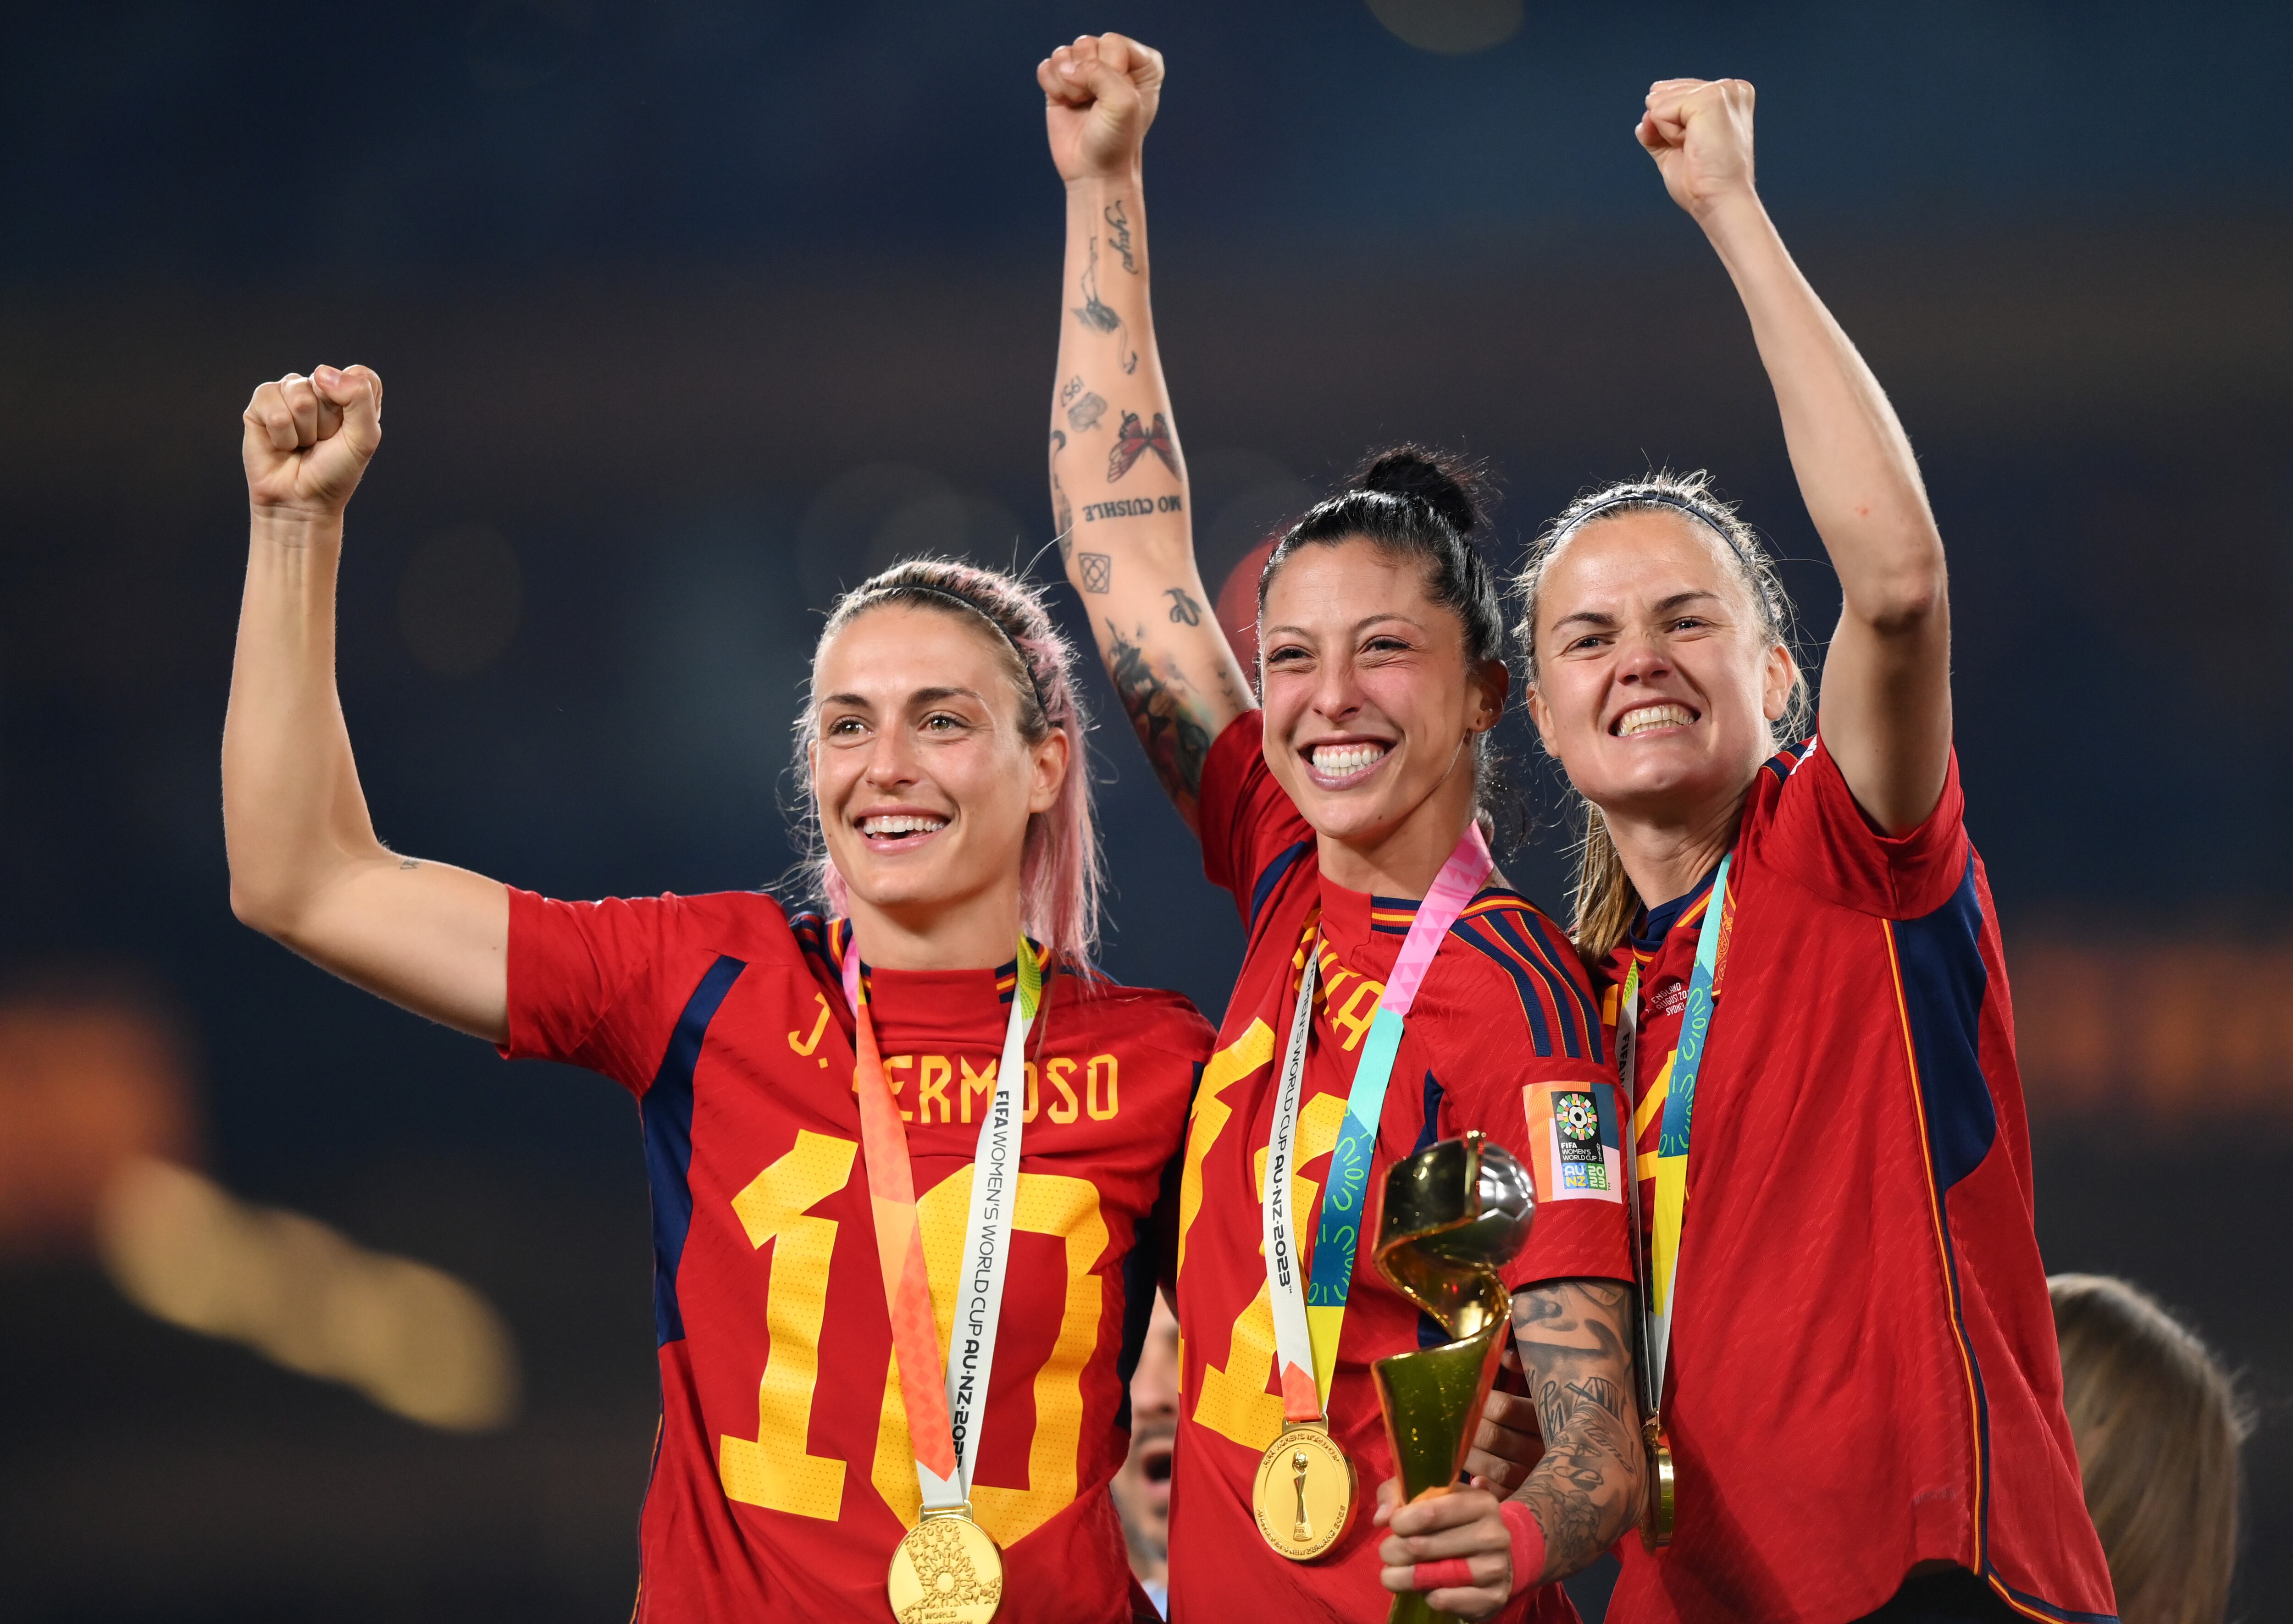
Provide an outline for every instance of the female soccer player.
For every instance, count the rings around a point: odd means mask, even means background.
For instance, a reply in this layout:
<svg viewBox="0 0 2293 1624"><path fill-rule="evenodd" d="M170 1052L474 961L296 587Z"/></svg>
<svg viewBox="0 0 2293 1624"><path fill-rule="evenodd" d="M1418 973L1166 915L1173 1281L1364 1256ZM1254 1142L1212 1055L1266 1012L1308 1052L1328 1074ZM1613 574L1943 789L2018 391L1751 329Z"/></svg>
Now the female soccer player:
<svg viewBox="0 0 2293 1624"><path fill-rule="evenodd" d="M608 1074L638 1097L652 1195L662 1425L642 1523L641 1620L912 1617L929 1593L940 1619L1056 1620L1145 1618L1106 1485L1123 1458L1122 1385L1158 1271L1146 1240L1210 1029L1179 996L1113 987L1088 973L1098 877L1071 656L1032 592L1008 578L948 562L903 564L844 596L822 631L799 732L826 896L841 917L795 916L759 893L564 904L385 848L369 821L333 677L335 586L345 506L380 439L381 380L360 367L262 385L245 415L253 536L223 760L233 908L241 918L347 980L515 1054L567 1060Z"/></svg>
<svg viewBox="0 0 2293 1624"><path fill-rule="evenodd" d="M1247 957L1193 1110L1179 1200L1177 1303L1184 1338L1169 1572L1172 1616L1383 1620L1394 1590L1422 1589L1438 1609L1477 1620L1588 1562L1631 1523L1640 1451L1627 1349L1630 1251L1612 1075L1588 975L1559 929L1495 876L1476 821L1483 734L1500 718L1508 689L1497 591L1469 539L1479 520L1471 493L1437 459L1410 448L1380 457L1353 488L1309 512L1273 553L1260 587L1262 712L1211 615L1191 550L1186 478L1150 323L1140 150L1163 80L1155 53L1111 34L1063 47L1039 67L1053 157L1067 188L1066 277L1051 446L1051 489L1065 554L1113 679L1163 786L1202 840L1209 874L1235 894L1248 933ZM1529 1248L1504 1273L1545 1450L1517 1505L1475 1488L1375 1515L1343 1514L1344 1456L1367 1493L1393 1472L1369 1363L1415 1347L1430 1323L1375 1273L1358 1233L1363 1194L1413 1148L1478 1128L1535 1168L1541 1204ZM1557 1587L1521 1604L1572 1617Z"/></svg>
<svg viewBox="0 0 2293 1624"><path fill-rule="evenodd" d="M1800 490L1841 581L1844 610L1828 650L1815 736L1797 744L1804 687L1789 644L1790 610L1759 540L1699 476L1633 481L1580 497L1536 540L1519 584L1531 715L1589 809L1574 930L1581 950L1608 966L1633 1108L1652 1334L1647 1375L1677 1468L1676 1537L1655 1554L1626 1540L1614 1620L2106 1619L2111 1583L2081 1498L2031 1209L2030 1166L1998 935L1982 865L1969 844L1953 752L1945 557L1908 440L1878 384L1787 255L1754 188L1752 86L1676 79L1654 86L1637 131L1673 198L1699 222L1736 283L1776 394Z"/></svg>

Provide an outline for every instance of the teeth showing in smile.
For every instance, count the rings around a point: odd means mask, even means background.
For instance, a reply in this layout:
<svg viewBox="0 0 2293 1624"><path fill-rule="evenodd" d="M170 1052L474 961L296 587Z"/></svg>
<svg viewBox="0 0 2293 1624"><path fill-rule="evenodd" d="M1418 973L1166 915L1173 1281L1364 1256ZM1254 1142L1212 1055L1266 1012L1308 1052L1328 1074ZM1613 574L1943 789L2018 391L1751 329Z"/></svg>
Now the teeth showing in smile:
<svg viewBox="0 0 2293 1624"><path fill-rule="evenodd" d="M1311 760L1316 771L1326 776L1341 777L1361 771L1380 760L1390 747L1373 743L1317 746L1312 750Z"/></svg>
<svg viewBox="0 0 2293 1624"><path fill-rule="evenodd" d="M1640 732L1664 726L1686 726L1692 723L1693 717L1685 707L1672 703L1641 707L1627 713L1616 726L1616 736L1627 739Z"/></svg>
<svg viewBox="0 0 2293 1624"><path fill-rule="evenodd" d="M860 828L863 835L871 837L898 837L914 834L936 832L945 826L947 820L935 816L907 814L871 815L861 820Z"/></svg>

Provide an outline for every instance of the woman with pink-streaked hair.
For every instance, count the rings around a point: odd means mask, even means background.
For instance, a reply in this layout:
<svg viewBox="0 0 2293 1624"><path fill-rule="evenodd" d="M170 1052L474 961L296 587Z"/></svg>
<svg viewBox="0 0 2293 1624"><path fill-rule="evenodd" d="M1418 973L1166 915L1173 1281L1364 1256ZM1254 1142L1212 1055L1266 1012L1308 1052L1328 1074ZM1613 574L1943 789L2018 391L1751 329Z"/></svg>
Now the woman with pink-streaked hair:
<svg viewBox="0 0 2293 1624"><path fill-rule="evenodd" d="M261 386L244 417L253 534L223 761L232 905L240 918L344 979L516 1055L567 1061L608 1075L637 1098L651 1191L662 1419L641 1528L640 1620L830 1617L888 1621L934 1597L1019 1621L1150 1620L1107 1486L1126 1456L1124 1386L1153 1305L1172 1164L1211 1029L1179 994L1115 986L1091 968L1099 878L1073 657L1033 588L1009 576L937 559L903 562L842 596L822 632L797 737L820 912L793 912L759 891L563 903L385 847L374 834L334 681L335 588L346 504L381 439L382 381L367 368L321 368Z"/></svg>

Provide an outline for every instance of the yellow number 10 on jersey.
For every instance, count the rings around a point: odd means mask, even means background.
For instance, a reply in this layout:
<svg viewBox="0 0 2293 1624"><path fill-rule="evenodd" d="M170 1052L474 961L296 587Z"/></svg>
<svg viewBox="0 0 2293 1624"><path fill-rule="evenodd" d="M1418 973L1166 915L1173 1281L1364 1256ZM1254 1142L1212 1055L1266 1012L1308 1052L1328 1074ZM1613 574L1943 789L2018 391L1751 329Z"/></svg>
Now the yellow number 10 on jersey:
<svg viewBox="0 0 2293 1624"><path fill-rule="evenodd" d="M854 1141L807 1132L736 1195L731 1203L753 1246L774 1246L766 1291L771 1347L759 1385L758 1435L752 1440L725 1435L719 1442L720 1479L728 1499L769 1509L831 1521L840 1516L847 1461L806 1452L837 1220L811 1215L809 1208L846 1187L858 1150ZM1074 1499L1082 1418L1081 1376L1095 1344L1101 1309L1101 1283L1092 1272L1108 1243L1096 1186L1087 1180L1022 1171L1014 1204L1015 1228L1062 1240L1066 1269L1064 1309L1053 1349L1033 1379L1036 1423L1025 1490L974 1483L974 1515L998 1542L1009 1546ZM973 1175L968 1165L919 1199L918 1208L942 1358L950 1337ZM912 1524L920 1512L920 1491L888 1339L878 1430L869 1480L897 1518ZM867 1289L880 1289L871 1265Z"/></svg>

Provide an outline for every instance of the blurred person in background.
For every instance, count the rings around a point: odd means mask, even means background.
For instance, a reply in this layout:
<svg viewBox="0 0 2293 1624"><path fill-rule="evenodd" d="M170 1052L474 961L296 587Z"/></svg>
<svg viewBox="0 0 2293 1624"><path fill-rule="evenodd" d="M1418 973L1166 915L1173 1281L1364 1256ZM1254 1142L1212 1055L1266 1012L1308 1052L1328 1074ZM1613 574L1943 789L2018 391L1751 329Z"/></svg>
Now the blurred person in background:
<svg viewBox="0 0 2293 1624"><path fill-rule="evenodd" d="M335 683L336 586L346 505L380 442L383 382L369 368L325 367L259 387L243 419L252 537L222 764L232 906L239 917L346 980L503 1050L591 1067L637 1097L652 1199L662 1422L642 1520L639 1620L895 1617L888 1585L1019 1620L1148 1619L1106 1486L1121 1464L1123 1350L1143 1335L1160 1263L1152 1241L1209 1028L1181 997L1114 986L1091 970L1098 874L1072 657L1031 588L997 573L929 560L896 566L843 596L822 630L797 734L824 917L756 892L563 903L383 846L373 830Z"/></svg>
<svg viewBox="0 0 2293 1624"><path fill-rule="evenodd" d="M1246 958L1193 1111L1179 1203L1177 1306L1185 1337L1170 1545L1171 1616L1384 1620L1395 1590L1463 1618L1575 1616L1556 1580L1587 1564L1631 1524L1640 1490L1640 1440L1628 1350L1631 1257L1613 1081L1589 976L1560 928L1495 874L1481 828L1488 739L1507 696L1503 620L1493 575L1473 545L1483 499L1468 469L1412 447L1387 453L1285 534L1259 583L1262 709L1207 602L1191 542L1189 491L1151 322L1142 150L1164 83L1158 54L1117 34L1063 45L1039 66L1051 155L1066 190L1065 266L1050 441L1050 491L1063 554L1114 684L1166 792L1202 842L1209 877L1233 894L1248 933ZM1399 1157L1475 1129L1536 1168L1541 1206L1527 1248L1503 1272L1542 1434L1509 1439L1532 1469L1511 1504L1479 1485L1401 1507L1385 1482L1375 1515L1298 1516L1314 1538L1283 1544L1292 1470L1303 1507L1310 1463L1342 1451L1363 1498L1394 1470L1369 1363L1447 1337L1357 1256L1363 1195ZM1565 1189L1553 1173L1564 1127L1577 1179Z"/></svg>
<svg viewBox="0 0 2293 1624"><path fill-rule="evenodd" d="M1112 1486L1129 1544L1133 1574L1159 1610L1167 1611L1170 1486L1179 1400L1179 1336L1177 1318L1159 1294L1130 1386L1130 1450Z"/></svg>
<svg viewBox="0 0 2293 1624"><path fill-rule="evenodd" d="M2121 1279L2062 1273L2048 1281L2061 1350L2065 1403L2081 1469L2085 1497L2104 1549L2123 1624L2222 1624L2228 1607L2239 1543L2240 1450L2252 1423L2233 1383L2200 1338L2145 1293Z"/></svg>
<svg viewBox="0 0 2293 1624"><path fill-rule="evenodd" d="M1774 392L1803 502L1841 581L1844 610L1827 650L1814 737L1803 737L1806 683L1791 649L1791 610L1759 538L1699 476L1633 480L1580 497L1536 538L1518 584L1531 717L1584 803L1586 831L1574 922L1577 949L1608 971L1637 1135L1656 1439L1677 1452L1676 1536L1660 1550L1625 1540L1612 1620L2104 1620L2112 1612L2109 1574L2080 1495L2033 1218L2030 1158L1998 932L1983 866L1968 840L1953 745L1945 554L1908 440L1877 382L1788 255L1754 186L1753 86L1681 78L1653 85L1636 131L1673 198L1699 223L1736 284Z"/></svg>

